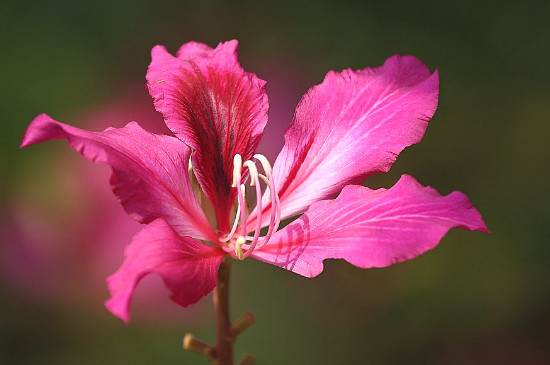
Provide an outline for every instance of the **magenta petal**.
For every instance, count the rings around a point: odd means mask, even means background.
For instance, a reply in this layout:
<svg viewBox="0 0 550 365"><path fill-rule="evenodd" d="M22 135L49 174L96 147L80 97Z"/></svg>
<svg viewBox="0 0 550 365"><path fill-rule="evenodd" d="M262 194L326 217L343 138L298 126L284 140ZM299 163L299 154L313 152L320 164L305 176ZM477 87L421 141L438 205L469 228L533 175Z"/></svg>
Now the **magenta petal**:
<svg viewBox="0 0 550 365"><path fill-rule="evenodd" d="M190 149L177 138L163 135L156 135L145 131L134 121L119 129L109 128L102 132L90 132L58 122L44 113L35 118L26 131L21 146L23 147L48 140L66 138L71 147L91 161L107 163L112 167L111 185L115 194L127 212L135 219L142 223L148 223L158 218L163 218L180 234L214 241L216 237L194 195L189 179L188 168Z"/></svg>
<svg viewBox="0 0 550 365"><path fill-rule="evenodd" d="M347 184L359 184L367 177L373 174L388 171L399 153L406 147L420 141L430 120L436 109L438 100L438 72L431 74L425 65L415 57L395 55L386 60L383 66L356 71L329 72L322 83L310 89L298 105L293 122L285 134L285 144L274 165L274 174L282 207L283 218L302 212L315 201L333 196Z"/></svg>
<svg viewBox="0 0 550 365"><path fill-rule="evenodd" d="M352 185L345 187L340 195L334 200L319 201L311 206L304 215L277 233L264 248L253 253L256 258L307 277L314 277L323 271L323 260L341 258L361 268L384 267L413 258L435 247L441 239L450 229L455 227L472 230L488 231L479 213L463 193L456 191L446 196L441 196L434 188L421 186L412 176L405 175L390 189L371 190L365 187Z"/></svg>
<svg viewBox="0 0 550 365"><path fill-rule="evenodd" d="M245 72L237 60L237 40L218 44L217 48L213 49L202 43L191 42L183 45L178 52L177 57L171 56L162 45L152 49L152 60L147 73L148 88L155 102L156 109L163 114L167 126L182 140L195 150L192 160L196 175L205 193L215 208L218 216L219 229L223 231L228 229L230 208L236 194L231 187L234 154L241 154L244 160L251 158L261 138L267 119L268 102L265 90L265 82L259 79L253 74Z"/></svg>
<svg viewBox="0 0 550 365"><path fill-rule="evenodd" d="M149 224L134 237L131 244L126 248L124 262L117 272L108 278L107 283L112 297L106 303L106 307L116 316L127 322L129 321L129 313L130 303L136 286L143 277L151 273L158 273L171 292L171 299L184 307L195 303L214 289L217 284L217 270L224 256L223 251L213 247L207 246L189 237L180 237L164 220L160 219Z"/></svg>

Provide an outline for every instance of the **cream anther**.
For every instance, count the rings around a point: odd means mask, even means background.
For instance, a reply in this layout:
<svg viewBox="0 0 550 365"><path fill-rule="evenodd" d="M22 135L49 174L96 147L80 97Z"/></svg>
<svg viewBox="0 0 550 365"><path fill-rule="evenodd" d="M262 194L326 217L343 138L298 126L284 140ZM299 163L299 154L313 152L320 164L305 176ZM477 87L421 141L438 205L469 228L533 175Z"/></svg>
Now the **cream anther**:
<svg viewBox="0 0 550 365"><path fill-rule="evenodd" d="M244 258L242 247L243 244L246 243L246 239L242 236L239 236L236 241L235 244L235 254L239 260L243 260Z"/></svg>
<svg viewBox="0 0 550 365"><path fill-rule="evenodd" d="M246 162L245 160L244 166L248 168L249 170L250 177L251 179L250 186L255 186L256 181L258 178L258 171L255 165L252 161L248 160Z"/></svg>
<svg viewBox="0 0 550 365"><path fill-rule="evenodd" d="M243 198L243 200L246 196L246 193L245 184L241 184L240 187L241 185L241 190Z"/></svg>
<svg viewBox="0 0 550 365"><path fill-rule="evenodd" d="M271 166L268 160L264 155L260 154L255 154L254 157L256 159L260 162L265 173L268 179L270 178L272 169L271 170Z"/></svg>
<svg viewBox="0 0 550 365"><path fill-rule="evenodd" d="M264 182L268 188L269 186L270 188L270 183L268 179L265 175L261 174L258 174L259 178L261 178Z"/></svg>
<svg viewBox="0 0 550 365"><path fill-rule="evenodd" d="M238 186L236 185L240 183L242 166L242 158L239 153L234 156L233 163L234 167L233 172L233 180L232 187L236 187Z"/></svg>

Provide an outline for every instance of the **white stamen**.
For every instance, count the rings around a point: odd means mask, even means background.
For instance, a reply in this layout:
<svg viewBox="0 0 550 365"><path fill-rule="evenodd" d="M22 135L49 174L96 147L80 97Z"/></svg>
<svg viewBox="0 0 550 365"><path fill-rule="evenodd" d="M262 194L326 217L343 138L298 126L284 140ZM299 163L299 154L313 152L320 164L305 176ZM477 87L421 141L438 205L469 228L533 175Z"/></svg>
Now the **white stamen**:
<svg viewBox="0 0 550 365"><path fill-rule="evenodd" d="M281 211L279 199L275 189L275 182L273 181L272 168L266 157L260 154L254 155L254 158L260 162L262 166L264 174L259 173L255 163L250 160L245 161L243 165L241 154L236 154L233 161L234 167L233 169L232 186L237 189L237 199L238 205L231 231L224 237L219 240L222 244L229 241L234 237L240 221L241 233L235 241L224 246L224 251L229 252L233 251L233 246L236 257L242 260L250 256L255 249L265 246L274 232L276 232L280 223ZM247 236L247 213L245 197L246 191L245 183L241 184L242 174L242 170L244 167L248 168L250 180L250 186L255 187L256 197L256 223L253 236ZM261 180L265 183L266 187L265 195L267 195L267 201L271 204L270 215L270 221L267 234L260 238L260 234L262 223L263 208L262 192L260 184ZM252 241L247 245L247 240ZM242 251L244 246L246 251ZM248 177L244 182L248 181Z"/></svg>
<svg viewBox="0 0 550 365"><path fill-rule="evenodd" d="M241 224L243 227L246 226L247 215L246 210L245 200L246 190L245 184L240 184L241 177L242 161L242 157L237 153L234 157L233 182L232 187L237 187L237 200L238 204L232 228L229 234L218 241L224 243L230 240L234 235L238 225L239 219L240 217ZM243 233L245 230L243 228Z"/></svg>
<svg viewBox="0 0 550 365"><path fill-rule="evenodd" d="M269 184L268 186L270 191L271 213L270 222L267 234L263 238L263 239L258 248L265 246L271 237L273 233L277 230L280 222L280 207L279 200L278 196L276 192L275 185L272 174L272 169L270 164L266 157L260 154L253 155L261 164ZM261 221L263 212L261 210L257 210L257 215L256 219Z"/></svg>
<svg viewBox="0 0 550 365"><path fill-rule="evenodd" d="M245 191L245 185L243 184L237 184L237 194L238 202L240 209L240 221L242 229L242 236L246 235L247 211L246 213Z"/></svg>
<svg viewBox="0 0 550 365"><path fill-rule="evenodd" d="M239 219L240 211L241 208L239 204L237 207L237 208L233 225L231 230L229 234L225 237L220 239L221 240L219 241L224 243L230 240L233 236L237 228Z"/></svg>

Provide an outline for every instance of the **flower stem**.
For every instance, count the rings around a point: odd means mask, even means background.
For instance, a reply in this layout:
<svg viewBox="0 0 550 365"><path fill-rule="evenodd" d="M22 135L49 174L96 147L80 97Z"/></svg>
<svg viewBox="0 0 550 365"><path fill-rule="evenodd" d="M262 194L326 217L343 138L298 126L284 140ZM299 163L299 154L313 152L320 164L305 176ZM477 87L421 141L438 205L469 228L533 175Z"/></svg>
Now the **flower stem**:
<svg viewBox="0 0 550 365"><path fill-rule="evenodd" d="M215 346L209 345L189 333L185 335L182 348L200 353L206 357L215 365L233 365L233 345L239 335L251 325L254 323L255 319L251 313L246 312L232 323L230 319L229 310L229 285L231 256L226 256L219 267L217 276L218 284L214 291L213 300L217 318L217 341ZM248 365L253 363L254 357L247 353L241 361L239 365Z"/></svg>
<svg viewBox="0 0 550 365"><path fill-rule="evenodd" d="M217 365L233 365L233 347L234 337L231 332L231 323L229 313L229 287L230 269L231 257L227 255L223 260L218 270L218 284L214 291L214 305L217 317L217 336L216 351Z"/></svg>

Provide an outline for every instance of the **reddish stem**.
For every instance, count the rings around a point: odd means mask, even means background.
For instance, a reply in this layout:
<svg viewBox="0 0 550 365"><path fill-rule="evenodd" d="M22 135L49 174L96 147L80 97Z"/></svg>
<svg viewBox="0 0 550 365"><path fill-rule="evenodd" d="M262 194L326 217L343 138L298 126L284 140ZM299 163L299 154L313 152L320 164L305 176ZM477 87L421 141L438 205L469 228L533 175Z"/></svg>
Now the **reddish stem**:
<svg viewBox="0 0 550 365"><path fill-rule="evenodd" d="M222 262L218 270L217 276L218 284L214 291L214 303L217 319L217 341L215 346L211 346L190 334L186 334L183 343L183 348L187 350L191 350L202 354L210 360L213 365L233 365L233 345L239 335L255 321L254 317L251 313L246 312L232 323L229 314L229 283L231 258L228 254ZM240 363L242 365L248 365L253 363L254 357L247 353Z"/></svg>
<svg viewBox="0 0 550 365"><path fill-rule="evenodd" d="M226 256L219 267L218 274L218 284L214 291L214 305L217 317L217 341L215 349L216 355L216 365L233 365L233 347L234 337L231 332L231 322L229 314L229 283L231 256Z"/></svg>

